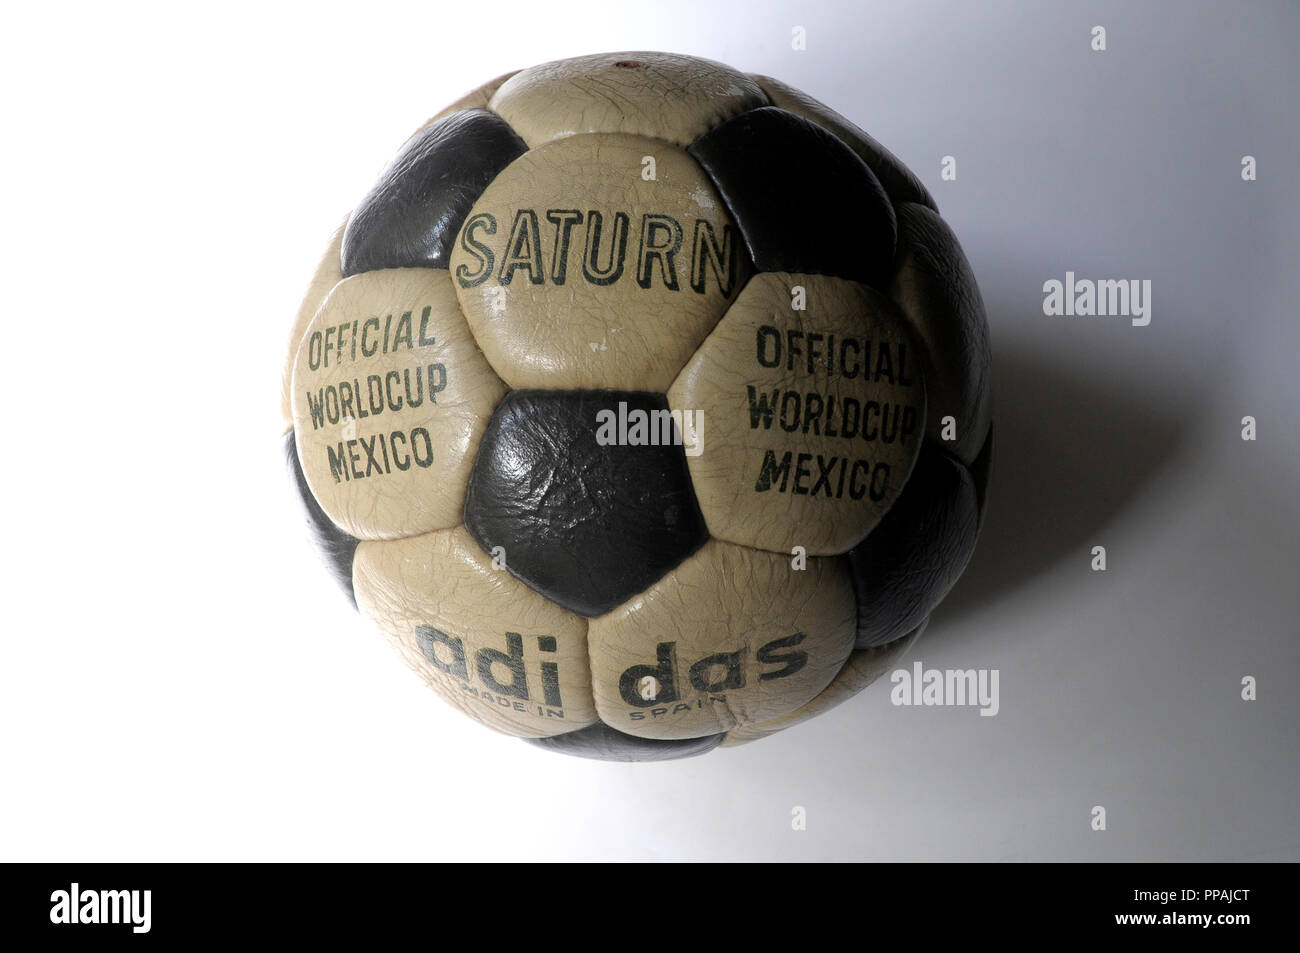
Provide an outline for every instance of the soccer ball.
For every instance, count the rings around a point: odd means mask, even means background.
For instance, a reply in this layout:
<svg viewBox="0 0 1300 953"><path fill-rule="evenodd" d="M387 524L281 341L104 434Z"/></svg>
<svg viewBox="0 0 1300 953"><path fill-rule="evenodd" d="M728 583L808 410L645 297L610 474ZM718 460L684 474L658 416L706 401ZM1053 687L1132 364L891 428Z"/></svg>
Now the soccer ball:
<svg viewBox="0 0 1300 953"><path fill-rule="evenodd" d="M991 448L989 337L978 288L959 246L921 182L879 143L827 107L783 83L700 58L633 51L559 60L496 78L437 114L412 136L334 236L295 321L283 389L286 454L319 544L354 602L441 697L487 726L557 751L612 760L670 759L755 740L820 714L855 694L898 661L967 564L982 520Z"/></svg>

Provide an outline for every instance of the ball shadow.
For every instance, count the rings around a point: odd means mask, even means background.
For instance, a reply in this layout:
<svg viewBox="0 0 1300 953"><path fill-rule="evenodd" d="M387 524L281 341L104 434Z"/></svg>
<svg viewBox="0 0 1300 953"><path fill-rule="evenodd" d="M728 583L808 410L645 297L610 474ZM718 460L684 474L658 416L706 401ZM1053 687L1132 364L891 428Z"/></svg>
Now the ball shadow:
<svg viewBox="0 0 1300 953"><path fill-rule="evenodd" d="M1100 529L1117 517L1136 494L1158 477L1176 455L1185 433L1186 419L1169 408L1156 407L1138 380L1126 379L1112 368L1092 374L1059 356L994 341L994 398L995 444L986 512L980 538L967 570L936 612L949 615L972 611L1003 598L1064 558L1087 559Z"/></svg>

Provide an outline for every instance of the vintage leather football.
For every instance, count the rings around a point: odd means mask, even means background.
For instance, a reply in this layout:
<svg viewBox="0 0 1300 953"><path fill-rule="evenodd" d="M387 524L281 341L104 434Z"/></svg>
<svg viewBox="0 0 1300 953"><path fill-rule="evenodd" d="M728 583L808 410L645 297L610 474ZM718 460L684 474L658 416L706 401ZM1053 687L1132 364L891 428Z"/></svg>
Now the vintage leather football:
<svg viewBox="0 0 1300 953"><path fill-rule="evenodd" d="M286 454L311 524L330 566L361 611L444 699L487 726L560 752L613 760L669 759L754 740L817 715L849 698L898 661L967 564L982 520L991 449L989 337L979 291L960 247L920 181L877 141L825 106L778 81L702 59L656 52L619 52L552 62L496 78L437 114L413 135L333 237L294 324L282 391Z"/></svg>

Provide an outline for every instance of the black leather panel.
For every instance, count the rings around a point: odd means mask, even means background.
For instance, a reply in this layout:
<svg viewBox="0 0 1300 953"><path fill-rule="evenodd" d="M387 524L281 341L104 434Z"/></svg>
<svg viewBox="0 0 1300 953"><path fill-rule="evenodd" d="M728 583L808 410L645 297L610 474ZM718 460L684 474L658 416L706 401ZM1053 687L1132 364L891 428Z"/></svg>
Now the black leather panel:
<svg viewBox="0 0 1300 953"><path fill-rule="evenodd" d="M888 643L920 625L961 575L974 548L978 532L978 504L975 483L966 467L935 441L924 441L911 477L895 503L868 537L848 554L858 603L857 650Z"/></svg>
<svg viewBox="0 0 1300 953"><path fill-rule="evenodd" d="M507 569L524 583L565 608L588 617L602 614L649 587L706 541L707 533L689 478L684 451L681 445L602 445L597 441L598 413L608 411L634 421L637 412L668 411L665 397L645 392L518 390L510 392L498 407L485 433L469 482L465 508L466 527L487 553L502 546Z"/></svg>
<svg viewBox="0 0 1300 953"><path fill-rule="evenodd" d="M485 188L505 167L528 148L503 119L484 109L467 109L452 114L419 131L401 150L366 197L359 203L348 222L342 245L342 272L345 277L367 271L404 267L447 268L451 251L465 217Z"/></svg>
<svg viewBox="0 0 1300 953"><path fill-rule="evenodd" d="M832 275L864 283L887 292L896 244L896 223L893 208L878 180L861 158L831 133L811 121L775 107L761 107L733 117L696 139L687 149L710 175L737 223L758 270Z"/></svg>
<svg viewBox="0 0 1300 953"><path fill-rule="evenodd" d="M980 290L966 257L949 225L931 208L905 201L897 206L899 237L899 268L891 292L922 338L928 351L927 400L932 426L945 415L955 416L960 427L956 455L967 461L974 459L991 415L991 375L992 359L990 331Z"/></svg>
<svg viewBox="0 0 1300 953"><path fill-rule="evenodd" d="M990 421L989 429L982 447L978 455L972 462L969 469L974 482L978 502L979 518L979 524L982 528L987 502L987 489L992 466L993 444L993 425Z"/></svg>
<svg viewBox="0 0 1300 953"><path fill-rule="evenodd" d="M327 567L340 584L355 608L356 600L353 585L352 571L354 556L359 540L344 531L331 521L319 505L310 490L297 455L295 432L291 430L285 437L284 453L313 538Z"/></svg>
<svg viewBox="0 0 1300 953"><path fill-rule="evenodd" d="M937 210L937 206L923 184L907 166L879 142L845 117L802 91L771 77L751 73L751 77L769 97L771 104L807 118L836 135L867 163L893 202L913 201Z"/></svg>
<svg viewBox="0 0 1300 953"><path fill-rule="evenodd" d="M635 762L672 760L696 756L709 752L723 740L724 733L691 739L647 739L624 734L602 722L597 723L575 732L542 738L526 738L528 743L557 752L597 760L620 762Z"/></svg>

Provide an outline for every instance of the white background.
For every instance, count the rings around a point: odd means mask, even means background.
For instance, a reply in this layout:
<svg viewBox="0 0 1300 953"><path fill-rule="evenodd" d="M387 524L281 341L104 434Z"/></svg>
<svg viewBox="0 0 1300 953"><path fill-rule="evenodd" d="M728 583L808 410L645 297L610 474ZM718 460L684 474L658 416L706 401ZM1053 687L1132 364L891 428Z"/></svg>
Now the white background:
<svg viewBox="0 0 1300 953"><path fill-rule="evenodd" d="M6 11L0 56L5 132L0 167L2 202L6 546L0 679L0 859L323 859L1297 859L1297 728L1300 402L1296 383L1298 277L1296 6L1291 4L729 3L370 3L293 5L24 5ZM413 129L464 91L505 71L560 57L613 49L672 49L782 78L839 109L903 157L934 193L980 278L994 334L998 451L988 523L972 566L911 656L937 668L999 668L1002 713L892 707L883 683L830 714L761 743L672 764L614 765L563 758L490 733L441 704L348 607L305 540L280 458L277 388L288 326L328 235ZM1071 269L1083 277L1152 279L1153 324L1042 316L1042 283ZM1240 181L1241 155L1258 156L1260 181ZM1090 548L1108 547L1109 572L1088 571ZM1092 25L1108 27L1109 51L1089 51ZM1256 444L1238 437L1243 414L1260 419ZM942 155L957 156L958 181L938 180ZM1239 699L1242 675L1259 678L1259 701ZM1089 829L1092 806L1107 807L1108 831ZM790 50L792 26L806 27L808 51ZM790 829L793 806L807 808L807 831Z"/></svg>

